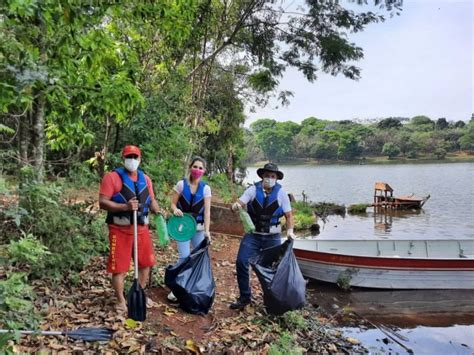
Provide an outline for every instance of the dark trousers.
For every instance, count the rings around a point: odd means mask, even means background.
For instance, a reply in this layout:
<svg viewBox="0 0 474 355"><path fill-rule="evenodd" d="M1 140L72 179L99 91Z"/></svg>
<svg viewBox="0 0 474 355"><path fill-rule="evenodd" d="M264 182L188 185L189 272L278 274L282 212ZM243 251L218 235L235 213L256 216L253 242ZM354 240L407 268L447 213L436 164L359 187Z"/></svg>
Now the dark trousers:
<svg viewBox="0 0 474 355"><path fill-rule="evenodd" d="M251 234L246 234L241 241L237 257L236 265L237 277L241 300L249 300L251 297L251 293L249 275L249 259L257 255L261 250L272 247L277 246L281 244L281 234L276 234L267 235Z"/></svg>

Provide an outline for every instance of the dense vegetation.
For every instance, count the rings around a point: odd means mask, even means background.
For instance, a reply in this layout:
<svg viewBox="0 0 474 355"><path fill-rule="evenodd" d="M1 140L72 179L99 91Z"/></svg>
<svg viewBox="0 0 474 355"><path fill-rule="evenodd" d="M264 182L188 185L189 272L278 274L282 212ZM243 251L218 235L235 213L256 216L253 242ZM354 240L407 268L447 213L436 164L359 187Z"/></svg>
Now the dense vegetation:
<svg viewBox="0 0 474 355"><path fill-rule="evenodd" d="M455 122L449 122L444 118L433 120L426 116L416 116L412 118L386 118L373 123L361 123L349 120L341 121L332 121L319 119L312 117L303 120L301 124L289 121L285 122L277 122L271 119L261 119L252 123L245 137L248 149L247 160L251 162L267 159L277 161L288 161L294 159L340 160L353 160L367 157L386 156L390 159L401 157L413 159L423 156L433 159L444 159L448 153L463 151L474 153L474 117L467 123L462 120Z"/></svg>
<svg viewBox="0 0 474 355"><path fill-rule="evenodd" d="M38 318L33 306L34 294L30 286L34 279L75 282L78 272L91 256L105 251L107 247L101 214L91 214L87 204L68 201L67 189L81 187L95 190L104 173L119 164L121 147L126 144L138 144L143 150L143 168L152 178L159 199L163 204L171 185L182 176L188 158L199 153L209 161L209 171L218 186L225 187L226 178L238 179L249 137L244 128L244 106L264 105L271 96L286 104L293 93L277 87L286 67L295 67L310 81L316 80L319 71L355 79L361 75L354 62L364 57L362 49L348 40L347 33L362 31L369 24L383 21L383 16L370 11L351 11L337 2L308 1L305 8L294 12L285 12L286 6L263 0L222 1L204 0L178 1L103 1L8 0L0 2L0 211L0 325L14 328L35 326ZM397 0L373 0L382 12L395 14L399 9Z"/></svg>

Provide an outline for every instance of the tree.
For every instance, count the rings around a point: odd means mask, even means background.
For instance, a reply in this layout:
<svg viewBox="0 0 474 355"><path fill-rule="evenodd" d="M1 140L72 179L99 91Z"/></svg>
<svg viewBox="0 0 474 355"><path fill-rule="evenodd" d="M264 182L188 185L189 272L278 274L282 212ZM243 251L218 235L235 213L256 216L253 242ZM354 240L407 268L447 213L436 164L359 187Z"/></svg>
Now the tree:
<svg viewBox="0 0 474 355"><path fill-rule="evenodd" d="M462 150L470 151L474 151L474 121L472 120L468 123L468 128L467 132L462 135L463 136L459 138L459 143Z"/></svg>
<svg viewBox="0 0 474 355"><path fill-rule="evenodd" d="M292 133L290 132L279 129L266 129L257 134L257 141L260 147L264 153L267 159L271 161L279 161L283 159L288 157L291 151L292 147Z"/></svg>
<svg viewBox="0 0 474 355"><path fill-rule="evenodd" d="M377 123L377 128L382 129L398 128L402 127L402 122L401 124L400 120L393 118L386 118Z"/></svg>
<svg viewBox="0 0 474 355"><path fill-rule="evenodd" d="M338 152L337 154L339 159L347 160L351 160L359 156L362 150L363 149L359 146L359 142L357 137L349 132L342 132L340 136L338 147Z"/></svg>
<svg viewBox="0 0 474 355"><path fill-rule="evenodd" d="M416 116L411 119L410 124L415 130L422 131L429 131L433 130L435 126L435 122L430 119L430 118L426 116L420 115L421 116Z"/></svg>
<svg viewBox="0 0 474 355"><path fill-rule="evenodd" d="M276 121L271 119L259 119L251 124L250 127L251 131L255 134L258 134L264 130L268 129L272 129L276 127Z"/></svg>
<svg viewBox="0 0 474 355"><path fill-rule="evenodd" d="M298 124L294 122L290 121L285 121L287 122L279 122L276 124L276 128L290 132L294 136L298 134L301 129L301 126Z"/></svg>
<svg viewBox="0 0 474 355"><path fill-rule="evenodd" d="M400 151L400 150L396 144L390 142L389 143L385 143L383 147L382 152L383 155L387 155L389 159L391 159L399 155Z"/></svg>
<svg viewBox="0 0 474 355"><path fill-rule="evenodd" d="M439 118L436 122L435 126L437 130L443 130L449 127L449 124L446 118Z"/></svg>

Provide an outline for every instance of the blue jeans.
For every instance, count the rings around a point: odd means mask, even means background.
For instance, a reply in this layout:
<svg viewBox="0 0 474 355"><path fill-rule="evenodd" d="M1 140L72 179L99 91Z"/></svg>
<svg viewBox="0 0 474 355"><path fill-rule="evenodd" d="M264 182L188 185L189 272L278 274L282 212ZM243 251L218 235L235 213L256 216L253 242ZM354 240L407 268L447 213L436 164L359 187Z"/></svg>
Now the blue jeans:
<svg viewBox="0 0 474 355"><path fill-rule="evenodd" d="M178 263L180 263L184 261L190 254L191 250L190 248L190 244L192 244L193 248L197 247L204 239L204 231L198 231L193 237L190 241L178 242L180 241L177 242L179 255Z"/></svg>
<svg viewBox="0 0 474 355"><path fill-rule="evenodd" d="M245 301L251 299L251 293L249 277L249 259L259 254L264 249L280 245L281 243L281 234L262 235L249 233L244 236L240 244L236 262L237 279L240 293L240 299Z"/></svg>

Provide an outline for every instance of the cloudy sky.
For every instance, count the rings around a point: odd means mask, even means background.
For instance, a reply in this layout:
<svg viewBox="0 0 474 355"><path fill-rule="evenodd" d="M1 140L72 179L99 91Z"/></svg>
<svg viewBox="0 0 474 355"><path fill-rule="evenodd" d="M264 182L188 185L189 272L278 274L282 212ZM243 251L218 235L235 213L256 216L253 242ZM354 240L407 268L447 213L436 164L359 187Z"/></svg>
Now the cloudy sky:
<svg viewBox="0 0 474 355"><path fill-rule="evenodd" d="M363 69L360 81L352 81L341 76L335 77L321 73L318 80L310 84L297 71L289 69L280 83L280 89L292 90L295 94L288 107L274 108L279 104L274 101L264 108L257 108L255 113L247 112L247 126L258 118L270 118L279 121L289 120L299 122L310 116L331 120L352 119L367 119L393 116L410 117L421 114L427 115L433 119L444 117L450 120L469 120L473 111L474 96L473 89L474 77L473 62L474 52L473 37L474 5L472 0L404 0L402 15L387 19L384 23L372 24L362 33L351 35L350 39L364 49L365 58L356 64Z"/></svg>

